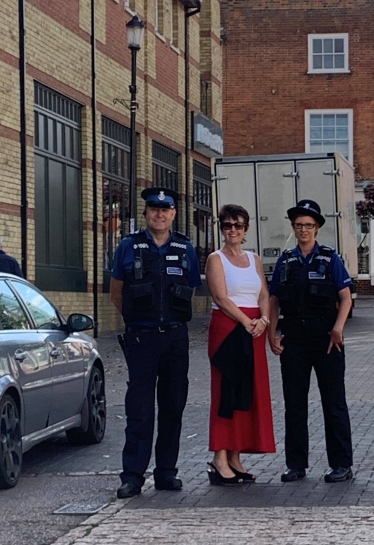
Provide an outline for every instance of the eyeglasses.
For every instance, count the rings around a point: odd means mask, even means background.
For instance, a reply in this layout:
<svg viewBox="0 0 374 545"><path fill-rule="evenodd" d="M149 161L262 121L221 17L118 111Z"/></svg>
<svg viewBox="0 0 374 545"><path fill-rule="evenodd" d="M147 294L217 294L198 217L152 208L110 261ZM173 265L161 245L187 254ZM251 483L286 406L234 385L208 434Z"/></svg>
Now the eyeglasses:
<svg viewBox="0 0 374 545"><path fill-rule="evenodd" d="M237 222L232 223L230 222L225 222L221 223L221 229L227 231L231 230L232 227L237 230L243 230L246 226L246 224L245 223Z"/></svg>
<svg viewBox="0 0 374 545"><path fill-rule="evenodd" d="M292 224L295 230L300 230L304 227L305 229L310 230L314 228L316 224L314 223L304 223L306 224L300 223L294 223Z"/></svg>

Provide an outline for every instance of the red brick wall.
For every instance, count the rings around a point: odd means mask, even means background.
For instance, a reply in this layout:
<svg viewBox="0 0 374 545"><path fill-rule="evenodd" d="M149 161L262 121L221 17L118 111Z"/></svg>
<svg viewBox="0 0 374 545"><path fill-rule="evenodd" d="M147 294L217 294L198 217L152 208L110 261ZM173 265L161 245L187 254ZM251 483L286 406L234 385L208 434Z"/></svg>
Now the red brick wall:
<svg viewBox="0 0 374 545"><path fill-rule="evenodd" d="M374 72L373 68L374 46L372 23L374 19L374 2L367 0L258 0L222 0L222 23L227 39L224 49L223 70L223 123L226 155L243 155L305 152L304 111L308 109L352 108L354 120L354 161L357 179L374 178L374 160L372 150L374 131ZM308 36L312 33L349 33L349 64L350 74L308 74Z"/></svg>
<svg viewBox="0 0 374 545"><path fill-rule="evenodd" d="M356 286L357 294L362 295L374 295L374 286L371 285L370 280L359 280L356 282Z"/></svg>
<svg viewBox="0 0 374 545"><path fill-rule="evenodd" d="M27 0L27 3L33 6L47 15L65 27L81 37L88 40L89 38L81 29L79 25L79 0L65 0L62 2L51 2L51 0Z"/></svg>

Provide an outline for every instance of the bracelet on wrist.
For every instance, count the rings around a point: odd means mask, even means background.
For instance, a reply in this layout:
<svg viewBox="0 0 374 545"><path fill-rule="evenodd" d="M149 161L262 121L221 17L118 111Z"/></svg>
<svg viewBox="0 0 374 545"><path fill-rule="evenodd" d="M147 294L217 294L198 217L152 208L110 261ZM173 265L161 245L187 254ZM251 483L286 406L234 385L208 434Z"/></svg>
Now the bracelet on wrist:
<svg viewBox="0 0 374 545"><path fill-rule="evenodd" d="M270 321L268 317L264 316L261 316L260 320L264 323L266 327L270 325Z"/></svg>

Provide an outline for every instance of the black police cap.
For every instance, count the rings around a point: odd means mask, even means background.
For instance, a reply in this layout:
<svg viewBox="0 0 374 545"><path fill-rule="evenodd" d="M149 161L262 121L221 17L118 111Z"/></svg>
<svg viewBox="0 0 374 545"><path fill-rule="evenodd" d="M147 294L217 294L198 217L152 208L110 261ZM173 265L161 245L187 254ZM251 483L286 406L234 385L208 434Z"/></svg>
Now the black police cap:
<svg viewBox="0 0 374 545"><path fill-rule="evenodd" d="M146 206L165 208L169 208L174 209L178 200L178 193L170 189L161 187L153 187L142 190L141 196L145 201Z"/></svg>
<svg viewBox="0 0 374 545"><path fill-rule="evenodd" d="M296 206L289 209L287 211L288 218L292 221L299 216L310 216L314 218L321 227L325 224L325 218L321 214L321 210L319 205L314 201L309 199L305 199L298 202Z"/></svg>

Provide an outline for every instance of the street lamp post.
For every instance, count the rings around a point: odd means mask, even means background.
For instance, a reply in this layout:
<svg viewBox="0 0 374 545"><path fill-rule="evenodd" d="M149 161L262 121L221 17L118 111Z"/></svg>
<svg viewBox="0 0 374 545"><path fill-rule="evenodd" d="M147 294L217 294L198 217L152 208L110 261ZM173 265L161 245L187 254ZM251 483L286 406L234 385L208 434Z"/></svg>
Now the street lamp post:
<svg viewBox="0 0 374 545"><path fill-rule="evenodd" d="M128 46L131 51L131 82L129 89L131 95L130 112L131 116L130 139L130 178L129 199L130 233L135 232L136 226L136 158L135 154L136 148L136 112L137 108L136 95L137 91L136 84L136 67L137 53L141 47L144 31L144 23L135 15L126 25L127 29L127 36Z"/></svg>

